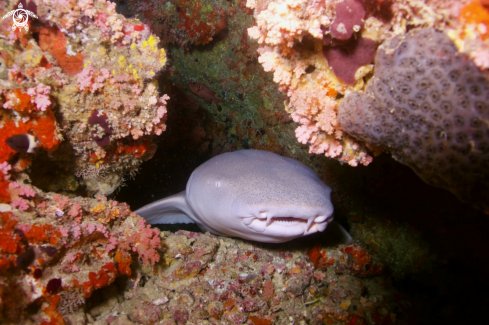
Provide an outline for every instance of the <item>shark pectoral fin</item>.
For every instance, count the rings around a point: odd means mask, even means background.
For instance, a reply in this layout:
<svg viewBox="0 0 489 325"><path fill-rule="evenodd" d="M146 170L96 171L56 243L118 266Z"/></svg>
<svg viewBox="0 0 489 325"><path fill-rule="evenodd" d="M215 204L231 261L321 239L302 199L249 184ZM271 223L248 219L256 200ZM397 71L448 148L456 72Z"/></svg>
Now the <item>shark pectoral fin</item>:
<svg viewBox="0 0 489 325"><path fill-rule="evenodd" d="M185 195L185 191L176 194L151 203L135 211L139 215L145 219L149 224L182 224L195 223L194 215L190 210L186 202Z"/></svg>

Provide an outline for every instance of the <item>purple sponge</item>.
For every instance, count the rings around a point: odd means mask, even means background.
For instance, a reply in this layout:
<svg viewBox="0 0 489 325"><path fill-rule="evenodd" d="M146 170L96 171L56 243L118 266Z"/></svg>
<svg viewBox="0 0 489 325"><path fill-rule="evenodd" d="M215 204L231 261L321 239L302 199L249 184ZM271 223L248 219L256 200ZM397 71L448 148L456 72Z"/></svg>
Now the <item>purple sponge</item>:
<svg viewBox="0 0 489 325"><path fill-rule="evenodd" d="M365 92L350 92L341 102L338 109L338 121L342 129L351 135L368 143L385 148L400 162L410 167L427 183L450 190L463 201L489 212L489 77L477 68L471 60L461 53L446 34L431 28L413 30L406 34L394 37L381 45L375 58L375 74L368 84Z"/></svg>
<svg viewBox="0 0 489 325"><path fill-rule="evenodd" d="M109 144L110 142L110 135L112 135L112 129L109 127L108 120L107 116L102 114L99 115L99 111L94 110L88 120L89 125L98 125L103 129L105 134L102 137L98 136L96 131L92 131L92 139L100 146L105 146Z"/></svg>

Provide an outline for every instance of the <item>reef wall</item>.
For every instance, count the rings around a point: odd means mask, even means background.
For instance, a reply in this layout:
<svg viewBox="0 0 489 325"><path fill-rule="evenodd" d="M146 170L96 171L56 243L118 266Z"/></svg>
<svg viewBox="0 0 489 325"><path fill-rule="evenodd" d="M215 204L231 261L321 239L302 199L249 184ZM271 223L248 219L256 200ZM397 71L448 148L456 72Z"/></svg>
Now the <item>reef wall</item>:
<svg viewBox="0 0 489 325"><path fill-rule="evenodd" d="M165 49L158 47L159 39L150 33L149 27L136 20L128 20L115 12L115 4L103 1L29 1L25 8L40 18L31 18L28 29L12 28L12 19L2 19L1 26L4 36L0 41L3 69L0 92L0 103L2 109L0 162L16 160L14 168L20 171L33 164L32 180L39 187L52 191L76 192L80 183L93 195L108 195L114 192L128 173L134 173L142 162L152 157L157 148L151 135L160 135L165 129L167 95L160 96L156 77L167 62ZM24 133L34 136L41 150L34 160L30 154L18 153L4 143L10 137ZM2 4L1 16L15 8L14 1Z"/></svg>

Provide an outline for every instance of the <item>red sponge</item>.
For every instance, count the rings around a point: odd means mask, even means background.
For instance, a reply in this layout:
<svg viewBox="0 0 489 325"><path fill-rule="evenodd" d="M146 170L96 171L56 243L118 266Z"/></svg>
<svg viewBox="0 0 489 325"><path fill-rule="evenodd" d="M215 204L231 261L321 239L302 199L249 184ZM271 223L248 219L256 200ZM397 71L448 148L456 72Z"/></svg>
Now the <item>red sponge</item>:
<svg viewBox="0 0 489 325"><path fill-rule="evenodd" d="M340 47L333 47L323 46L323 54L327 60L328 64L332 69L336 76L347 84L353 84L355 81L355 74L358 68L373 61L376 53L377 43L373 40L367 38L359 37L358 39L350 41L346 44Z"/></svg>
<svg viewBox="0 0 489 325"><path fill-rule="evenodd" d="M332 24L330 30L331 36L336 39L343 40L347 40L352 36L354 32L358 31L363 25L364 20L366 12L365 8L362 2L358 0L345 0L342 2L337 3L335 7L336 15L335 19ZM353 26L359 26L356 28Z"/></svg>

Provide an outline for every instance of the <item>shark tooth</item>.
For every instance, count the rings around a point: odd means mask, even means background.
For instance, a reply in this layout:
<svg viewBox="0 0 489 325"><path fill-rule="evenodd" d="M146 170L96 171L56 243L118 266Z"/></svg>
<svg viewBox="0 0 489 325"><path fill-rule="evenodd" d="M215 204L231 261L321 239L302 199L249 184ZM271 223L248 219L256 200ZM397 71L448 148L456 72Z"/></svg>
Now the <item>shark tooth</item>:
<svg viewBox="0 0 489 325"><path fill-rule="evenodd" d="M304 235L309 230L314 221L314 219L313 218L309 218L307 222L307 224L304 230Z"/></svg>
<svg viewBox="0 0 489 325"><path fill-rule="evenodd" d="M316 223L321 223L327 220L328 219L327 217L323 215L320 215L318 216L314 219L315 224Z"/></svg>
<svg viewBox="0 0 489 325"><path fill-rule="evenodd" d="M273 218L271 215L267 215L267 219L266 224L267 228L271 223Z"/></svg>

